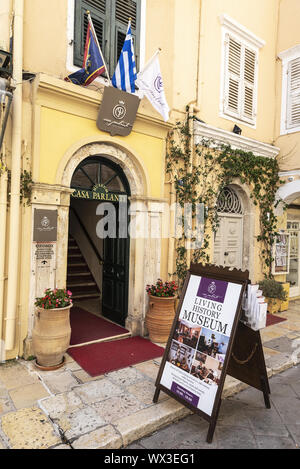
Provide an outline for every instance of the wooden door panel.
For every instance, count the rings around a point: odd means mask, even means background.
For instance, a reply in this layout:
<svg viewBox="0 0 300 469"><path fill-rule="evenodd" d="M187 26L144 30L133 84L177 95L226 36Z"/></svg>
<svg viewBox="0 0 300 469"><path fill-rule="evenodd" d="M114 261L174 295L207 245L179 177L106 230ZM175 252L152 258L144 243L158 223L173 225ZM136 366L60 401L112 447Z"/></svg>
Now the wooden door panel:
<svg viewBox="0 0 300 469"><path fill-rule="evenodd" d="M128 308L128 280L129 244L129 238L106 238L104 241L104 258L103 273L103 289L102 314L109 319L121 325L125 325L125 320L127 316ZM106 285L107 287L107 291L105 291ZM117 234L119 231L117 228Z"/></svg>
<svg viewBox="0 0 300 469"><path fill-rule="evenodd" d="M243 221L242 217L233 217L220 215L220 223L219 228L216 234L214 248L214 263L217 265L223 265L231 267L242 268L243 233Z"/></svg>

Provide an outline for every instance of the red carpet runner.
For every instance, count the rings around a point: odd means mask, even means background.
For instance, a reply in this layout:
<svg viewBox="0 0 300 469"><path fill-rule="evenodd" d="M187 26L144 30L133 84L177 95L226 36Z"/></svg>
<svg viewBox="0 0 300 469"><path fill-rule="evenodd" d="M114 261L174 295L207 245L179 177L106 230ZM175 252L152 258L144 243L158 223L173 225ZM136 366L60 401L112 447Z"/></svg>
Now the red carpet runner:
<svg viewBox="0 0 300 469"><path fill-rule="evenodd" d="M148 340L141 337L133 337L129 338L106 342L97 343L78 347L70 348L67 353L92 377L120 369L152 359L157 358L162 356L164 352L164 348L157 346Z"/></svg>
<svg viewBox="0 0 300 469"><path fill-rule="evenodd" d="M107 321L103 318L98 317L81 308L75 306L70 309L71 336L70 345L75 345L96 340L117 336L121 334L125 334L129 332L127 329Z"/></svg>
<svg viewBox="0 0 300 469"><path fill-rule="evenodd" d="M280 317L273 314L268 313L267 316L266 327L270 326L283 321L285 321L288 319Z"/></svg>

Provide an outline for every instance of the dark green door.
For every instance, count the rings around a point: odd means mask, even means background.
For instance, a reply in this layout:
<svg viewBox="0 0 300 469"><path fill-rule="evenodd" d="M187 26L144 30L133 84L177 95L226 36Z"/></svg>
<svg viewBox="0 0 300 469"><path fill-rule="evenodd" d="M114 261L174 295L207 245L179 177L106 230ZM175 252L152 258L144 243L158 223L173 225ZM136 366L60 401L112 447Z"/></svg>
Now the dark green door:
<svg viewBox="0 0 300 469"><path fill-rule="evenodd" d="M128 311L128 281L129 247L129 238L120 238L104 238L103 263L104 261L103 270L102 303L102 314L109 319L121 325L125 325L125 321ZM117 223L119 228L118 206L116 207L117 213Z"/></svg>

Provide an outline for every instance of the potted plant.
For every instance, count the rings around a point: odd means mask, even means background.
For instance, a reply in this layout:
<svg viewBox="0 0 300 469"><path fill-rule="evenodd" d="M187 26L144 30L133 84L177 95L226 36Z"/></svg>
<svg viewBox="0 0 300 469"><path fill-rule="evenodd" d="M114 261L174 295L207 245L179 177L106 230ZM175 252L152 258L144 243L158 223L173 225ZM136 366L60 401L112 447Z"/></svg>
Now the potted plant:
<svg viewBox="0 0 300 469"><path fill-rule="evenodd" d="M175 314L175 302L177 295L178 286L174 281L170 282L164 282L159 278L155 284L146 286L146 290L149 296L149 308L146 317L146 324L149 334L150 339L152 342L163 343L167 342Z"/></svg>
<svg viewBox="0 0 300 469"><path fill-rule="evenodd" d="M262 291L265 298L265 300L268 304L268 312L273 314L279 311L281 307L281 302L286 300L287 296L287 293L281 283L277 282L273 279L265 279L259 283L259 287Z"/></svg>
<svg viewBox="0 0 300 469"><path fill-rule="evenodd" d="M35 315L35 321L33 331L33 348L36 359L36 366L41 369L46 370L51 370L59 368L64 364L64 354L68 348L70 343L71 330L70 323L70 309L72 306L72 293L67 289L54 289L46 289L43 297L36 298L35 304L36 308Z"/></svg>

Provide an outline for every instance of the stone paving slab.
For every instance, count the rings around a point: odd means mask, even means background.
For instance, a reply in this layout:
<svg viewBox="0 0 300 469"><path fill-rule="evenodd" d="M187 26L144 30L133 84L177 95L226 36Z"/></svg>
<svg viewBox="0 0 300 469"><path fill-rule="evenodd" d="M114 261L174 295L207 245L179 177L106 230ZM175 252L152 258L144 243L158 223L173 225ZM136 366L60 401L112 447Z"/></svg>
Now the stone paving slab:
<svg viewBox="0 0 300 469"><path fill-rule="evenodd" d="M115 430L113 426L108 425L82 436L72 443L72 449L112 449L121 448L122 444L122 439L119 433Z"/></svg>
<svg viewBox="0 0 300 469"><path fill-rule="evenodd" d="M124 418L133 414L146 407L145 405L140 402L138 402L134 396L126 395L128 394L110 398L107 399L107 400L93 404L91 405L103 419L106 423L110 423L115 424L119 419Z"/></svg>
<svg viewBox="0 0 300 469"><path fill-rule="evenodd" d="M166 425L175 420L182 418L190 413L188 409L180 404L176 400L169 399L163 402L147 408L135 413L130 416L119 420L115 425L116 430L121 434L123 445L125 447L134 441L156 430L156 429Z"/></svg>
<svg viewBox="0 0 300 469"><path fill-rule="evenodd" d="M58 433L56 433L53 426L46 415L38 408L28 408L9 413L2 416L1 422L2 430L5 434L9 442L9 447L12 449L46 449L61 443L61 439Z"/></svg>
<svg viewBox="0 0 300 469"><path fill-rule="evenodd" d="M284 336L277 338L271 340L264 343L264 347L266 347L270 349L274 349L276 351L283 353L292 354L294 350L293 346L292 345L293 341L291 341L288 337Z"/></svg>
<svg viewBox="0 0 300 469"><path fill-rule="evenodd" d="M52 420L60 418L63 414L68 414L80 408L83 408L83 403L81 399L72 391L58 395L54 395L50 397L40 400L39 403L40 407L46 412Z"/></svg>
<svg viewBox="0 0 300 469"><path fill-rule="evenodd" d="M105 379L99 381L95 381L78 386L74 387L74 391L81 399L85 404L92 404L101 401L105 400L111 397L119 396L123 393L121 388L112 383L109 379L105 378Z"/></svg>
<svg viewBox="0 0 300 469"><path fill-rule="evenodd" d="M0 381L1 385L5 387L9 391L13 389L19 388L21 382L22 387L31 384L37 383L39 381L36 374L32 374L20 363L14 361L10 361L4 364L1 364L0 369Z"/></svg>
<svg viewBox="0 0 300 469"><path fill-rule="evenodd" d="M85 406L85 407L77 409L71 412L66 414L62 414L59 418L53 420L59 427L64 436L65 439L71 442L75 439L80 437L83 434L85 434L95 430L102 426L107 425L103 418L99 415L95 409L89 406Z"/></svg>
<svg viewBox="0 0 300 469"><path fill-rule="evenodd" d="M11 412L15 410L15 408L13 404L9 398L0 398L0 416L6 413Z"/></svg>
<svg viewBox="0 0 300 469"><path fill-rule="evenodd" d="M12 390L9 393L11 399L16 409L20 409L34 406L37 400L41 399L49 395L48 391L45 388L39 381L38 383L30 384L23 387ZM1 414L1 409L0 412Z"/></svg>
<svg viewBox="0 0 300 469"><path fill-rule="evenodd" d="M152 402L161 358L142 363L97 377L91 377L67 354L66 361L61 369L51 372L43 372L35 367L34 362L12 361L0 365L0 448L30 447L34 449L47 447L56 449L73 448L100 448L114 449L135 445L140 438L149 438L147 445L151 442L159 447L166 444L166 439L153 441L149 435L180 419L179 433L182 437L179 448L214 448L216 444L206 445L207 422L194 415L183 405L161 392L158 404ZM300 344L299 301L295 307L284 314L288 321L269 327L262 332L264 351L268 375L272 380L271 392L272 409L265 412L263 394L227 375L222 396L223 400L218 421L219 431L223 431L225 444L230 448L245 444L245 431L250 430L251 436L247 444L250 448L263 435L265 445L272 447L277 444L281 447L288 447L291 436L299 443L300 435L300 418L299 411L300 387L299 374L295 376L293 364L300 362L300 354L296 353ZM187 425L193 425L197 430L197 435L190 436ZM235 438L230 438L230 431L240 433ZM170 445L174 440L170 435Z"/></svg>

